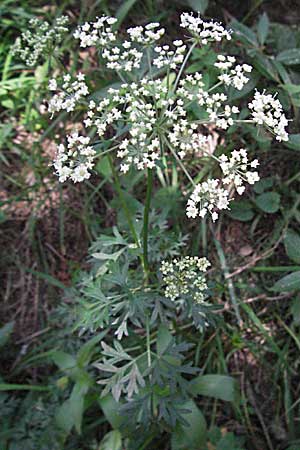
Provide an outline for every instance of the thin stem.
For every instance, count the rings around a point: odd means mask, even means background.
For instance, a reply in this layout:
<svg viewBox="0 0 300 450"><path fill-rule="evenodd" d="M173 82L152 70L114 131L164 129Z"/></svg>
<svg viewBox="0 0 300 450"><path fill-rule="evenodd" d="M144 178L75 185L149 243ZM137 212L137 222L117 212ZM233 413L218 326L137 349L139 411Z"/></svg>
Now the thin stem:
<svg viewBox="0 0 300 450"><path fill-rule="evenodd" d="M196 42L194 42L187 53L183 62L177 75L175 82L173 91L175 92L178 84L180 80L181 76L191 54L196 45Z"/></svg>
<svg viewBox="0 0 300 450"><path fill-rule="evenodd" d="M140 247L140 242L133 223L130 212L127 206L127 204L122 191L120 182L118 174L114 166L112 159L110 155L108 155L108 158L112 173L114 178L116 189L119 195L121 203L123 209L133 238L138 247Z"/></svg>
<svg viewBox="0 0 300 450"><path fill-rule="evenodd" d="M151 199L153 183L153 169L147 169L147 185L146 200L144 209L143 226L143 263L146 281L148 281L149 275L149 271L148 250L148 242L149 220L149 216Z"/></svg>
<svg viewBox="0 0 300 450"><path fill-rule="evenodd" d="M188 172L185 167L182 163L180 159L176 153L176 152L172 147L168 141L166 139L166 145L170 148L171 152L175 158L177 162L185 174L188 179L195 188L195 184L192 178Z"/></svg>
<svg viewBox="0 0 300 450"><path fill-rule="evenodd" d="M151 365L151 355L150 338L150 329L149 318L147 315L146 324L146 330L147 348L147 356L148 366L150 369Z"/></svg>

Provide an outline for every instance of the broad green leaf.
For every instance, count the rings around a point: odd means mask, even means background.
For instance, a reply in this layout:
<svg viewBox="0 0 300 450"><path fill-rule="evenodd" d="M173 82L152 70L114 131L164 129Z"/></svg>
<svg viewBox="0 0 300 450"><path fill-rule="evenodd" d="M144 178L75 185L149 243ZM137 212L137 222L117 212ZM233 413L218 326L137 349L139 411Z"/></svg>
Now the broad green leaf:
<svg viewBox="0 0 300 450"><path fill-rule="evenodd" d="M285 142L284 141L284 145L288 148L295 150L299 150L300 152L300 133L298 134L290 134L289 136L289 140Z"/></svg>
<svg viewBox="0 0 300 450"><path fill-rule="evenodd" d="M293 94L297 94L300 93L300 85L298 85L291 83L285 83L287 84L282 84L281 87L288 92L293 95Z"/></svg>
<svg viewBox="0 0 300 450"><path fill-rule="evenodd" d="M6 324L2 327L0 329L0 347L6 344L6 343L9 339L14 327L14 323L13 321Z"/></svg>
<svg viewBox="0 0 300 450"><path fill-rule="evenodd" d="M252 65L257 69L259 73L273 81L275 81L279 82L280 81L278 75L276 66L274 65L272 60L267 56L257 53L256 53L251 61Z"/></svg>
<svg viewBox="0 0 300 450"><path fill-rule="evenodd" d="M264 212L269 213L273 213L277 212L280 206L280 196L278 193L274 192L265 192L267 193L263 193L258 196L257 196L255 201L257 206Z"/></svg>
<svg viewBox="0 0 300 450"><path fill-rule="evenodd" d="M252 204L248 201L243 200L241 201L233 201L231 204L230 211L229 209L228 215L234 219L242 221L248 221L253 219L255 213L252 207Z"/></svg>
<svg viewBox="0 0 300 450"><path fill-rule="evenodd" d="M201 411L197 406L193 400L190 400L185 403L181 405L183 409L190 410L182 415L187 422L189 424L185 426L181 425L177 425L177 426L171 437L171 450L198 450L204 448L207 439L207 428L205 419Z"/></svg>
<svg viewBox="0 0 300 450"><path fill-rule="evenodd" d="M263 178L254 184L253 189L257 194L261 194L267 190L273 187L274 183L274 179L271 177L267 177L269 178Z"/></svg>
<svg viewBox="0 0 300 450"><path fill-rule="evenodd" d="M118 20L117 26L120 27L120 26L125 19L131 8L133 7L137 0L126 0L121 2L121 5L117 11L115 16Z"/></svg>
<svg viewBox="0 0 300 450"><path fill-rule="evenodd" d="M287 254L290 259L298 264L300 264L300 234L293 230L294 229L288 229L284 237L284 243L286 251Z"/></svg>
<svg viewBox="0 0 300 450"><path fill-rule="evenodd" d="M157 353L160 355L162 355L172 341L172 336L168 328L164 325L160 325L158 332L157 339Z"/></svg>
<svg viewBox="0 0 300 450"><path fill-rule="evenodd" d="M264 12L260 17L257 28L257 33L259 41L262 45L264 44L268 35L270 22L269 21L268 15Z"/></svg>
<svg viewBox="0 0 300 450"><path fill-rule="evenodd" d="M298 326L300 325L300 295L296 295L298 296L295 296L293 300L292 299L291 311L293 318L293 323Z"/></svg>
<svg viewBox="0 0 300 450"><path fill-rule="evenodd" d="M109 160L107 155L106 155L102 157L100 155L100 159L95 168L96 168L97 172L101 174L105 178L109 178L112 174L111 168L109 162Z"/></svg>
<svg viewBox="0 0 300 450"><path fill-rule="evenodd" d="M277 61L281 62L286 65L295 65L300 64L300 48L295 48L291 49L285 50L279 53L276 58Z"/></svg>
<svg viewBox="0 0 300 450"><path fill-rule="evenodd" d="M52 359L55 364L59 367L59 369L63 371L71 369L75 367L76 367L76 358L71 355L62 351L56 351L52 353Z"/></svg>
<svg viewBox="0 0 300 450"><path fill-rule="evenodd" d="M300 271L297 271L285 276L276 282L274 286L272 287L271 291L282 292L289 291L300 290Z"/></svg>
<svg viewBox="0 0 300 450"><path fill-rule="evenodd" d="M226 401L234 402L237 398L237 391L236 380L229 376L223 375L213 374L211 375L201 375L196 378L190 382L190 391L194 396L199 395L207 396L212 397Z"/></svg>
<svg viewBox="0 0 300 450"><path fill-rule="evenodd" d="M230 28L233 29L238 37L244 42L256 47L258 47L258 44L256 36L254 32L248 27L244 25L236 20L233 20L230 24Z"/></svg>
<svg viewBox="0 0 300 450"><path fill-rule="evenodd" d="M116 429L120 428L121 425L123 421L123 419L119 412L120 404L121 403L116 402L116 401L111 394L109 394L104 397L100 398L98 401L101 408L106 418L113 428Z"/></svg>
<svg viewBox="0 0 300 450"><path fill-rule="evenodd" d="M196 12L200 12L200 14L204 14L208 6L209 1L207 0L188 0L188 5Z"/></svg>
<svg viewBox="0 0 300 450"><path fill-rule="evenodd" d="M95 347L103 338L107 333L107 331L102 331L101 333L95 336L83 345L78 352L76 359L77 360L77 364L79 367L83 367L87 365L89 362L92 355L92 353Z"/></svg>
<svg viewBox="0 0 300 450"><path fill-rule="evenodd" d="M101 442L98 450L122 450L122 440L121 433L117 430L112 430L105 435Z"/></svg>
<svg viewBox="0 0 300 450"><path fill-rule="evenodd" d="M79 382L74 385L70 398L63 403L58 410L56 416L57 425L67 433L69 433L74 425L76 430L80 435L81 431L81 427L84 409L84 400L89 388L89 383L85 382Z"/></svg>

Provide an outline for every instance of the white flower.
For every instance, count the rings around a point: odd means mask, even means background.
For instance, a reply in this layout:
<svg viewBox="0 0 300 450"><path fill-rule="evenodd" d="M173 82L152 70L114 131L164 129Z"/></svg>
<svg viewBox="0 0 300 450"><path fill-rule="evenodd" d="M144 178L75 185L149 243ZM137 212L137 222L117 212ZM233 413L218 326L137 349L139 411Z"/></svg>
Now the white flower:
<svg viewBox="0 0 300 450"><path fill-rule="evenodd" d="M224 154L219 157L220 165L222 171L225 176L222 180L224 184L234 184L239 195L243 194L245 189L244 182L248 182L249 184L253 184L258 181L260 178L257 171L250 170L253 168L256 168L259 164L258 160L254 160L249 163L247 151L244 149L240 149L239 151L235 150L231 153L230 157Z"/></svg>
<svg viewBox="0 0 300 450"><path fill-rule="evenodd" d="M288 141L288 134L285 128L288 124L288 121L283 112L282 106L279 100L274 97L270 94L265 94L265 90L262 94L256 90L253 101L248 104L254 122L261 125L265 125L271 132L275 134L277 141Z"/></svg>
<svg viewBox="0 0 300 450"><path fill-rule="evenodd" d="M127 33L128 33L132 42L136 42L143 45L148 46L152 44L163 36L165 32L165 28L159 28L160 24L158 23L150 23L144 27L139 26L132 28L127 29Z"/></svg>
<svg viewBox="0 0 300 450"><path fill-rule="evenodd" d="M196 186L192 194L187 203L186 213L189 218L195 218L198 216L205 217L207 213L210 213L213 221L217 220L218 216L218 210L228 209L229 205L228 191L221 187L219 187L220 183L219 179L210 179Z"/></svg>
<svg viewBox="0 0 300 450"><path fill-rule="evenodd" d="M116 33L112 29L112 25L118 20L107 16L103 16L99 18L97 17L95 22L86 23L81 26L77 28L73 35L75 38L80 40L80 46L84 48L96 45L103 48L109 45L116 40Z"/></svg>
<svg viewBox="0 0 300 450"><path fill-rule="evenodd" d="M89 171L94 165L94 160L96 153L92 146L89 145L90 141L89 137L80 136L77 132L67 136L67 147L62 144L58 145L56 157L53 164L60 182L64 182L70 178L74 183L83 181L91 176Z"/></svg>
<svg viewBox="0 0 300 450"><path fill-rule="evenodd" d="M181 16L181 26L189 31L195 41L203 45L205 45L211 42L215 41L219 42L224 38L230 41L231 37L231 32L226 30L221 23L216 22L212 20L207 22L203 21L199 16L195 16L191 13L182 13Z"/></svg>
<svg viewBox="0 0 300 450"><path fill-rule="evenodd" d="M89 93L88 88L84 80L84 74L79 73L73 81L69 74L63 77L63 82L58 86L57 82L54 78L49 81L49 90L54 91L59 91L49 100L48 111L51 113L58 112L65 109L68 113L75 109L76 105L81 98L87 96Z"/></svg>
<svg viewBox="0 0 300 450"><path fill-rule="evenodd" d="M228 86L233 85L236 89L241 90L244 86L249 80L249 78L245 76L245 73L249 73L252 71L252 67L246 64L233 66L236 60L235 57L230 56L218 55L218 60L214 65L222 71L222 74L218 76L218 79L226 85Z"/></svg>

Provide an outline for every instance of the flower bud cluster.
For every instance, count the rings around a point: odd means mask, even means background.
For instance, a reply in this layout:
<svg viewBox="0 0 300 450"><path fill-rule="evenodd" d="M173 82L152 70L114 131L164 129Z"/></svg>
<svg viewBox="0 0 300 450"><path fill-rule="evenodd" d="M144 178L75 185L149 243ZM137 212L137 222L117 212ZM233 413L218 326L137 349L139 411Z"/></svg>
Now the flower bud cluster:
<svg viewBox="0 0 300 450"><path fill-rule="evenodd" d="M60 87L55 79L51 79L49 82L49 90L58 92L50 99L48 107L48 111L53 114L54 113L63 110L70 112L74 110L79 100L83 97L87 96L89 92L88 88L85 82L85 75L81 73L78 73L75 80L68 74L63 76L63 82Z"/></svg>
<svg viewBox="0 0 300 450"><path fill-rule="evenodd" d="M233 65L236 61L235 57L231 56L218 55L217 57L218 61L214 65L222 71L222 74L217 77L222 82L227 86L233 86L240 91L249 80L249 78L245 76L245 73L249 73L252 71L252 67L248 64L236 65L234 68Z"/></svg>
<svg viewBox="0 0 300 450"><path fill-rule="evenodd" d="M245 189L244 182L248 182L249 184L253 184L258 181L260 178L257 171L250 170L257 167L259 163L257 159L250 162L249 163L247 151L244 148L239 150L235 150L231 153L230 157L224 154L219 157L220 165L222 171L225 176L223 179L223 184L234 184L239 195L242 195Z"/></svg>
<svg viewBox="0 0 300 450"><path fill-rule="evenodd" d="M205 273L211 264L206 258L194 257L188 256L180 259L174 259L170 262L164 260L161 265L161 272L163 276L163 281L166 285L165 290L165 296L173 301L183 296L191 296L196 303L200 303L204 301L205 297L205 291L208 289L205 277Z"/></svg>
<svg viewBox="0 0 300 450"><path fill-rule="evenodd" d="M181 16L181 27L188 30L192 36L193 40L198 43L205 45L213 41L220 42L224 37L227 41L231 39L231 35L230 31L226 30L221 24L212 20L207 22L203 21L199 16L195 16L191 13L182 13Z"/></svg>
<svg viewBox="0 0 300 450"><path fill-rule="evenodd" d="M26 65L32 67L52 53L57 45L62 42L63 37L68 30L65 26L69 20L67 16L62 16L57 18L54 24L50 25L47 21L34 18L29 21L29 27L32 30L28 30L22 33L21 37L17 39L13 48L13 54L17 55L24 61Z"/></svg>
<svg viewBox="0 0 300 450"><path fill-rule="evenodd" d="M268 129L276 135L276 140L281 141L288 141L288 135L285 128L288 124L288 121L285 115L284 115L282 106L279 100L274 97L270 94L261 93L256 90L253 101L248 104L248 106L251 111L251 115L255 123L262 125L265 124Z"/></svg>
<svg viewBox="0 0 300 450"><path fill-rule="evenodd" d="M91 174L89 171L94 165L94 160L96 152L90 144L90 137L81 136L76 132L67 137L67 147L62 144L58 145L56 157L53 164L60 182L64 182L70 178L74 183L89 179Z"/></svg>

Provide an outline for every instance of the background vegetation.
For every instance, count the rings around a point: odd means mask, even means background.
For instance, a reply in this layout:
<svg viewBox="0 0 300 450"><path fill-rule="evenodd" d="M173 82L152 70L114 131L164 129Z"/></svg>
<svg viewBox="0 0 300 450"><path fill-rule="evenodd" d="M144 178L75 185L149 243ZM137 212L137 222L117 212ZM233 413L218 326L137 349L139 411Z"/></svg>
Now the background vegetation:
<svg viewBox="0 0 300 450"><path fill-rule="evenodd" d="M1 40L0 45L0 156L1 286L0 329L1 362L0 379L0 450L80 449L119 450L123 448L150 449L194 449L223 450L254 449L300 449L300 386L299 382L300 320L300 224L299 163L300 140L299 119L300 93L300 6L297 1L236 1L214 0L166 1L152 0L100 1L27 1L2 0L0 7ZM260 158L262 180L219 221L214 241L208 237L207 223L186 223L182 205L178 199L178 177L173 173L171 189L156 189L153 202L158 214L152 216L152 258L166 255L166 249L175 254L188 243L190 254L208 255L215 268L217 323L198 336L187 333L187 338L194 346L192 362L206 374L232 375L238 384L234 396L232 383L211 387L206 384L197 400L207 423L205 442L194 444L180 443L182 433L171 441L166 428L158 438L151 432L136 447L121 438L118 429L111 404L100 401L93 391L83 395L73 389L81 375L89 372L88 366L98 341L91 341L74 329L73 309L77 286L83 279L83 272L98 268L90 256L103 247L103 237L115 226L124 227L124 217L118 212L119 204L109 182L113 175L107 159L101 160L97 167L98 176L81 185L60 186L49 167L55 151L55 136L64 116L59 116L50 124L44 103L47 96L47 65L28 70L12 57L11 46L33 15L50 19L64 13L76 24L104 13L117 16L125 27L158 20L177 38L179 13L191 9L221 20L237 32L237 38L230 45L233 53L244 58L254 67L249 85L275 91L292 121L289 126L290 140L286 143L276 143L264 134L245 126L241 138ZM68 66L74 72L79 64L87 71L95 68L95 56L91 51L88 56L72 49L70 35L63 43L69 53ZM122 180L131 208L140 211L130 195L134 192L141 193L138 178ZM207 54L194 55L193 70L204 70L211 56ZM197 416L186 434L198 433L202 418ZM77 417L69 424L65 423L71 410ZM113 82L100 72L103 86ZM160 207L168 203L169 221ZM244 89L236 94L242 100L248 91ZM163 232L166 242L157 239ZM194 235L192 242L186 235Z"/></svg>

